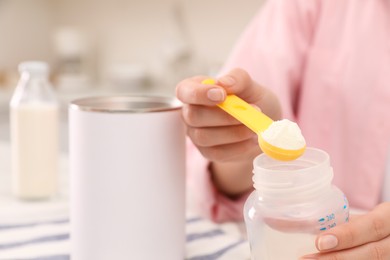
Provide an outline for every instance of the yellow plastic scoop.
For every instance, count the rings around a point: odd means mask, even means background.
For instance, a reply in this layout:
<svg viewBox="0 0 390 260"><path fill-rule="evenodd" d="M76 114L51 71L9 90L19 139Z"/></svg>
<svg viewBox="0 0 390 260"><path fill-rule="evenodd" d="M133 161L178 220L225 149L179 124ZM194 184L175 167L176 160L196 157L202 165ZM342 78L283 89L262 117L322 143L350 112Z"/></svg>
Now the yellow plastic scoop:
<svg viewBox="0 0 390 260"><path fill-rule="evenodd" d="M219 107L242 123L258 135L258 139L259 145L262 151L269 156L277 160L288 161L293 160L299 157L303 154L305 150L305 146L299 149L295 150L289 150L278 147L271 144L267 142L263 139L262 134L274 121L266 115L235 95L227 95L227 96L224 102L218 104ZM202 80L202 84L209 85L215 85L215 80L211 79Z"/></svg>

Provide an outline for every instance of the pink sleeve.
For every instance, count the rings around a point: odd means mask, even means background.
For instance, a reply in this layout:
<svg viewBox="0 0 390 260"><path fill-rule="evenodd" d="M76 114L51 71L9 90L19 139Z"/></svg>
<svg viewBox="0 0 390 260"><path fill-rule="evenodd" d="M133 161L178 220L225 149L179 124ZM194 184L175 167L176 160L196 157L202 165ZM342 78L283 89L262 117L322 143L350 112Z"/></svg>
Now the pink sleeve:
<svg viewBox="0 0 390 260"><path fill-rule="evenodd" d="M231 56L222 70L222 74L236 67L240 67L246 70L251 74L252 78L261 84L270 88L277 94L283 106L284 117L295 120L294 115L294 106L302 69L304 65L304 56L310 43L315 17L314 11L318 1L298 0L268 0L260 12L249 25L238 42ZM188 146L188 181L193 190L197 208L207 217L218 222L243 219L242 209L248 194L245 194L238 199L232 200L218 193L213 185L208 168L209 163L189 141Z"/></svg>
<svg viewBox="0 0 390 260"><path fill-rule="evenodd" d="M198 150L188 138L187 141L187 179L188 185L194 206L196 211L201 213L204 216L216 222L243 220L242 207L246 199L246 194L237 199L233 200L219 193L216 189L211 179L211 175L208 169L209 161L202 156Z"/></svg>
<svg viewBox="0 0 390 260"><path fill-rule="evenodd" d="M283 117L296 121L295 114L297 107L297 96L301 80L301 76L305 62L305 57L310 48L310 44L318 17L320 1L294 0L268 0L243 33L222 70L223 74L234 68L239 67L247 71L253 79L263 86L270 88L278 96L283 109Z"/></svg>

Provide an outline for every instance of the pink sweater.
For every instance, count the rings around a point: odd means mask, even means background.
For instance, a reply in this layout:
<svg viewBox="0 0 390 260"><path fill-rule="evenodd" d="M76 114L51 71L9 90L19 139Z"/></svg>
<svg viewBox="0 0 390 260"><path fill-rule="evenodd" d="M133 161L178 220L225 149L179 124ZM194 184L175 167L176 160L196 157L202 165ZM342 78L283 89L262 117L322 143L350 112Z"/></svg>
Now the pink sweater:
<svg viewBox="0 0 390 260"><path fill-rule="evenodd" d="M309 146L323 149L329 153L334 171L334 184L344 191L352 207L370 209L379 202L384 174L385 161L390 148L390 0L268 0L260 12L249 25L238 42L222 73L238 66L248 71L255 81L272 89L279 97L283 107L284 117L296 121L300 126ZM199 206L206 215L215 221L236 220L242 219L242 209L246 196L236 201L232 201L217 193L211 183L207 169L208 162L191 146L189 150L188 168L190 185L196 187Z"/></svg>

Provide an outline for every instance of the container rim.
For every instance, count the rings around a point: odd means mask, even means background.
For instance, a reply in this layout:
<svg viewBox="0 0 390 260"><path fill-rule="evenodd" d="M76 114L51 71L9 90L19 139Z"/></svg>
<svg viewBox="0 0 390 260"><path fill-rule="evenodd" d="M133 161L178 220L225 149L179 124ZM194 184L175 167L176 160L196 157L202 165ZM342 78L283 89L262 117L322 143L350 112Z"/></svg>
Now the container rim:
<svg viewBox="0 0 390 260"><path fill-rule="evenodd" d="M86 111L93 112L116 113L138 113L161 112L181 109L182 103L176 98L171 96L155 95L113 95L111 96L98 96L88 97L76 99L70 102L69 107L70 110Z"/></svg>
<svg viewBox="0 0 390 260"><path fill-rule="evenodd" d="M330 167L330 159L329 154L322 150L317 148L311 147L307 147L303 155L295 160L289 161L280 161L273 159L269 157L263 153L259 155L254 159L253 163L254 171L256 170L259 172L266 174L271 174L275 175L275 173L282 174L290 175L298 173L302 174L309 173L314 170L324 167ZM297 169L287 170L277 169L274 167L280 166L284 166L300 164L301 162L303 165ZM262 163L269 164L266 166L261 166Z"/></svg>

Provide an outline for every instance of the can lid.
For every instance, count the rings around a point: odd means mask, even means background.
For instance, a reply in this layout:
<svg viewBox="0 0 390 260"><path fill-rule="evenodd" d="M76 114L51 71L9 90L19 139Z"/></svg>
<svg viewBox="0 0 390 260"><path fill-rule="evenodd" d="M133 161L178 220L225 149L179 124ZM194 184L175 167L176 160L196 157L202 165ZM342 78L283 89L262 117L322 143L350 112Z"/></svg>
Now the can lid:
<svg viewBox="0 0 390 260"><path fill-rule="evenodd" d="M118 96L104 96L90 97L78 99L71 102L69 107L70 109L86 111L98 112L113 113L139 113L156 112L160 112L179 109L182 107L182 103L177 99L173 97L163 96L134 95L133 95L122 95Z"/></svg>

